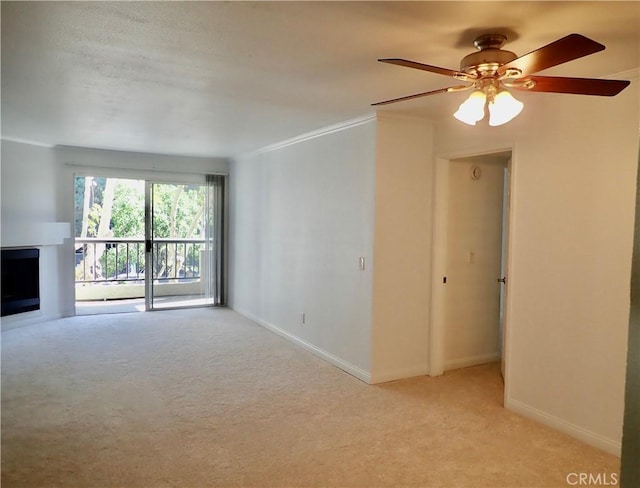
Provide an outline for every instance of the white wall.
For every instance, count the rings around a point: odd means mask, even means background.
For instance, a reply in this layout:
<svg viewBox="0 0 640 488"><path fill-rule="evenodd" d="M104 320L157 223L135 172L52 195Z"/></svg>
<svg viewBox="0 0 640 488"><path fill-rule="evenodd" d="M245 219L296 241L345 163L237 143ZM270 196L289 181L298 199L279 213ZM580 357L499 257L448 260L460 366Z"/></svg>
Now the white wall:
<svg viewBox="0 0 640 488"><path fill-rule="evenodd" d="M375 120L366 120L353 124L257 154L242 156L232 163L230 174L230 303L231 307L277 332L305 346L362 379L369 381L370 357L371 291L373 267L373 212L375 169ZM365 271L359 269L359 257L365 257ZM301 313L306 313L306 324L301 324Z"/></svg>
<svg viewBox="0 0 640 488"><path fill-rule="evenodd" d="M431 219L433 160L432 155L433 129L430 123L419 119L405 118L388 114L379 114L377 127L374 264L372 334L372 382L379 382L428 373L428 365L431 262Z"/></svg>
<svg viewBox="0 0 640 488"><path fill-rule="evenodd" d="M2 160L1 175L2 221L55 222L57 218L57 198L58 188L51 183L56 181L56 168L53 150L50 148L2 140L1 149Z"/></svg>
<svg viewBox="0 0 640 488"><path fill-rule="evenodd" d="M220 158L196 158L67 147L50 148L2 140L2 228L7 228L11 222L67 222L72 230L74 219L74 171L94 172L110 176L125 175L145 178L174 179L178 180L208 173L228 173L228 161ZM41 251L41 314L35 318L39 320L74 314L74 252L73 239L67 239L63 245L43 247ZM22 320L29 314L21 314L25 317L16 316L2 322L18 322L25 325L32 322Z"/></svg>
<svg viewBox="0 0 640 488"><path fill-rule="evenodd" d="M446 322L444 333L444 350L445 370L496 361L499 357L500 284L496 281L500 277L504 174L506 161L493 163L474 158L462 160L452 160L449 165L449 182L447 247ZM472 179L471 172L474 167L480 168L481 173L479 179Z"/></svg>
<svg viewBox="0 0 640 488"><path fill-rule="evenodd" d="M21 228L25 230L32 226L58 221L57 205L59 189L55 183L57 179L57 170L55 158L51 148L2 140L1 154L2 158L1 175L1 207L3 240L7 240L7 233ZM58 276L60 257L59 245L40 247L40 290L41 302L39 311L4 317L2 321L2 328L12 327L61 316L62 307ZM26 245L30 247L37 244L28 239L22 242L20 236L11 236L11 241L19 246Z"/></svg>
<svg viewBox="0 0 640 488"><path fill-rule="evenodd" d="M514 122L502 127L464 127L454 121L445 121L437 128L436 155L481 153L496 147L514 147L512 185L513 194L507 341L507 406L545 422L611 452L619 454L622 424L625 360L629 307L629 292L639 120L638 79L630 87L614 98L545 94L526 94L524 111Z"/></svg>

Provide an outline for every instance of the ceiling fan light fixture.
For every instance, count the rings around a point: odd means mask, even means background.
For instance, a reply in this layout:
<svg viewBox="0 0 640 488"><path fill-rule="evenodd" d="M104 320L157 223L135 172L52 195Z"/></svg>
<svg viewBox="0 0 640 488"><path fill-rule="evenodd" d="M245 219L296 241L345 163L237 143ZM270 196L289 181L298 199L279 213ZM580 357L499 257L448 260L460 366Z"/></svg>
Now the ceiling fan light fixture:
<svg viewBox="0 0 640 488"><path fill-rule="evenodd" d="M502 125L510 121L518 115L523 110L524 104L516 99L506 90L502 90L496 94L493 100L489 102L488 106L489 112L489 126L497 126Z"/></svg>
<svg viewBox="0 0 640 488"><path fill-rule="evenodd" d="M466 124L475 126L477 122L484 118L486 107L489 111L489 126L497 126L505 124L517 116L523 109L523 103L515 99L504 87L535 92L543 92L603 96L614 96L631 84L629 80L612 80L608 79L540 76L534 74L547 69L604 50L605 46L581 35L573 33L519 57L515 53L501 49L507 37L502 34L488 34L479 36L474 42L478 51L464 57L458 71L399 58L378 59L382 62L448 76L471 84L468 85L453 86L379 102L371 105L382 105L410 100L421 97L470 89L475 90L454 114L455 118Z"/></svg>
<svg viewBox="0 0 640 488"><path fill-rule="evenodd" d="M481 90L476 90L460 105L457 111L453 114L455 118L469 125L475 125L476 123L484 118L484 109L486 101L486 94Z"/></svg>

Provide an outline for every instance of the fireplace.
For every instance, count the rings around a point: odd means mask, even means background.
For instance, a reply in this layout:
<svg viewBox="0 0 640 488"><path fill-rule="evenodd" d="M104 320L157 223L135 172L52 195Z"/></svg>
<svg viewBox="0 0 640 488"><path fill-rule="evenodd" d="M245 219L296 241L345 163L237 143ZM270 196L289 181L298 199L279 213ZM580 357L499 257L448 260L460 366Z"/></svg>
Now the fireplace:
<svg viewBox="0 0 640 488"><path fill-rule="evenodd" d="M39 249L1 249L1 316L7 316L40 309L39 276Z"/></svg>

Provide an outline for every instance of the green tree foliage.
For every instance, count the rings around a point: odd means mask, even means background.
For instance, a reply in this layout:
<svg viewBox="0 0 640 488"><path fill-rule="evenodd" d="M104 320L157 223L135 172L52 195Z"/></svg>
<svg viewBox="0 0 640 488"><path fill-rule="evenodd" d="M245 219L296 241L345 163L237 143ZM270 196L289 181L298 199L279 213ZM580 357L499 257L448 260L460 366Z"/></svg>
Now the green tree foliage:
<svg viewBox="0 0 640 488"><path fill-rule="evenodd" d="M106 177L76 177L74 184L75 190L74 194L75 210L75 237L80 237L82 234L82 224L85 211L84 205L85 199L85 185L87 178L90 178L90 188L88 198L89 205L88 210L89 227L88 228L87 236L95 237L100 220L101 211L104 191L106 184Z"/></svg>
<svg viewBox="0 0 640 488"><path fill-rule="evenodd" d="M145 196L145 188L144 181L138 180L118 180L115 190L110 228L111 228L114 237L138 238L143 240L145 231L144 218Z"/></svg>
<svg viewBox="0 0 640 488"><path fill-rule="evenodd" d="M202 219L204 204L204 192L199 185L156 184L153 189L154 199L154 237L201 238L204 232ZM116 184L111 219L109 227L114 237L129 238L144 238L144 180L135 180L119 179ZM102 217L103 199L106 178L93 178L92 194L90 197L88 237L95 237ZM75 235L80 238L82 227L85 177L75 177ZM176 195L178 195L177 206L173 209Z"/></svg>
<svg viewBox="0 0 640 488"><path fill-rule="evenodd" d="M195 238L204 237L202 217L204 206L204 192L199 185L176 185L160 184L153 187L154 213L153 223L154 227L154 237L165 238Z"/></svg>
<svg viewBox="0 0 640 488"><path fill-rule="evenodd" d="M80 237L82 231L83 209L84 203L85 177L76 177L74 183L74 198L75 206L74 210L75 220L75 227L74 225L75 233L75 237Z"/></svg>
<svg viewBox="0 0 640 488"><path fill-rule="evenodd" d="M106 178L92 178L88 186L85 177L75 177L75 233L77 238L82 235L83 220L87 212L86 237L144 239L145 184L143 180L117 179L114 190L111 213L108 225L108 235L97 235L102 219L107 217L102 213L108 202L104 202L106 182ZM155 238L177 238L196 239L204 237L203 219L204 203L204 189L199 185L154 184L153 189L153 222ZM133 277L142 270L144 263L144 245L129 244L128 251L125 243L103 245L96 249L96 259L100 262L101 270L92 272L92 277L87 276L83 279L95 277L110 277L127 273L127 260L134 272ZM168 276L172 271L178 273L176 267L188 268L186 273L190 275L197 266L199 259L199 247L170 244L170 248L157 253L155 271L159 275ZM86 273L87 264L79 262L76 275ZM91 192L87 200L85 191ZM180 262L175 262L178 255Z"/></svg>

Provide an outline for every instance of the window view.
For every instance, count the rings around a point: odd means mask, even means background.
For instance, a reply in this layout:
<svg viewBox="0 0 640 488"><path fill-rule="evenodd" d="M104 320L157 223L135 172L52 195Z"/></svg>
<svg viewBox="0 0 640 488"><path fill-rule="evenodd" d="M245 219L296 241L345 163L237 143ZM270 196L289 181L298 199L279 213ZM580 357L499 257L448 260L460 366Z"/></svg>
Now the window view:
<svg viewBox="0 0 640 488"><path fill-rule="evenodd" d="M75 178L75 222L76 258L75 262L76 296L78 300L91 298L98 299L118 298L118 294L113 291L109 291L103 286L98 287L94 285L119 284L144 284L144 241L145 223L144 219L145 191L145 180L132 180L109 178L100 178L88 176ZM121 289L122 297L144 298L144 288L130 288L126 293Z"/></svg>
<svg viewBox="0 0 640 488"><path fill-rule="evenodd" d="M145 296L148 308L202 305L213 302L207 297L209 288L207 268L211 259L207 250L206 229L206 185L150 183L143 180L82 176L75 179L75 270L77 309L82 313L101 313L108 311L145 310ZM151 221L149 225L145 224L146 185L150 185L149 202ZM151 273L150 283L144 283L147 272Z"/></svg>
<svg viewBox="0 0 640 488"><path fill-rule="evenodd" d="M205 234L206 185L186 185L155 183L151 187L151 198L152 220L151 224L152 276L150 295L153 308L174 307L178 301L182 305L202 305L213 302L206 298L210 276L208 272L210 261Z"/></svg>

